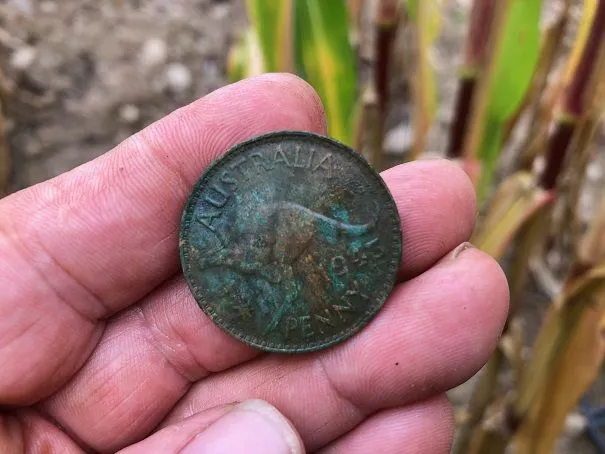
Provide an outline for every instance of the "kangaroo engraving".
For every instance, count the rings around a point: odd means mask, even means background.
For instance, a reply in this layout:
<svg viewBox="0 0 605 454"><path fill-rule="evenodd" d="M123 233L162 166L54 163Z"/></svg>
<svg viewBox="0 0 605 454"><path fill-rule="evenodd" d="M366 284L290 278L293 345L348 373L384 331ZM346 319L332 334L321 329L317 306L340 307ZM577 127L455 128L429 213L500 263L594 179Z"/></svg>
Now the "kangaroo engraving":
<svg viewBox="0 0 605 454"><path fill-rule="evenodd" d="M202 267L223 265L236 268L243 272L256 271L259 266L274 263L291 264L299 258L308 246L310 241L324 235L336 238L342 236L353 239L371 231L378 221L378 207L375 203L375 214L368 222L361 224L353 224L334 219L293 202L278 202L259 207L240 228L232 226L231 231L224 234L225 242L230 247L220 247L205 254L201 263Z"/></svg>
<svg viewBox="0 0 605 454"><path fill-rule="evenodd" d="M241 210L237 215L240 220L237 224L233 223L222 233L226 247L220 247L204 253L199 263L201 268L227 269L245 277L252 288L260 294L267 294L268 285L277 290L277 296L270 298L268 319L265 331L271 331L279 324L289 306L298 296L306 280L314 279L311 275L314 271L298 263L312 244L333 243L343 238L352 240L370 233L377 224L379 216L379 205L375 203L372 217L365 223L357 224L344 222L314 211L297 203L283 201L263 205L249 212L243 223Z"/></svg>

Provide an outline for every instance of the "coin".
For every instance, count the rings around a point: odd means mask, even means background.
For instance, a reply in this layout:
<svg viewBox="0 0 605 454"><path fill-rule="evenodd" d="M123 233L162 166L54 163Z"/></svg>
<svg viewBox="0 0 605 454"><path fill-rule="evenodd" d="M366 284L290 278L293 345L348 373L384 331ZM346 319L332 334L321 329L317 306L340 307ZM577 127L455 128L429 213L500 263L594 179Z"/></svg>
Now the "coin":
<svg viewBox="0 0 605 454"><path fill-rule="evenodd" d="M199 306L219 327L237 339L265 351L292 353L320 350L349 338L363 328L381 308L395 283L401 259L402 239L399 216L393 199L382 179L359 153L332 139L306 132L282 131L260 136L237 145L210 166L197 182L184 208L180 233L181 264L186 281Z"/></svg>

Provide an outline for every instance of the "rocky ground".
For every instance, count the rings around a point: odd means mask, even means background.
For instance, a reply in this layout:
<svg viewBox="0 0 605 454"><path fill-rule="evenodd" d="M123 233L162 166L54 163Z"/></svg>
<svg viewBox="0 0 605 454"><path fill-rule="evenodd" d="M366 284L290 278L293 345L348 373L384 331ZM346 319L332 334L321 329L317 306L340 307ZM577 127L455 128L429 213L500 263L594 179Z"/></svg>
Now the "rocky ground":
<svg viewBox="0 0 605 454"><path fill-rule="evenodd" d="M245 13L242 7L233 7L230 2L206 0L114 0L110 1L80 0L45 1L33 0L9 0L0 2L0 62L8 78L16 82L17 88L7 107L9 143L14 162L12 188L18 189L51 177L91 159L106 151L132 133L183 105L225 84L225 56L232 40L245 21Z"/></svg>
<svg viewBox="0 0 605 454"><path fill-rule="evenodd" d="M17 190L52 177L91 159L110 149L126 137L177 108L225 84L225 58L232 43L246 22L243 2L223 0L0 0L0 66L14 87L5 108L7 119L7 135L12 159L11 190ZM440 108L429 138L429 148L438 152L445 147L456 86L455 76L466 32L468 0L453 0L448 3L445 23L433 55L438 78ZM389 118L386 148L393 153L409 148L412 136L406 93L400 82L394 81L395 102ZM538 289L534 292L527 316L529 332L535 332L549 298ZM561 445L561 453L595 453L582 435L569 430ZM452 400L460 406L467 400L470 387L467 383L451 393ZM603 187L603 165L592 166L590 179L596 187ZM592 212L596 195L588 196L585 211Z"/></svg>

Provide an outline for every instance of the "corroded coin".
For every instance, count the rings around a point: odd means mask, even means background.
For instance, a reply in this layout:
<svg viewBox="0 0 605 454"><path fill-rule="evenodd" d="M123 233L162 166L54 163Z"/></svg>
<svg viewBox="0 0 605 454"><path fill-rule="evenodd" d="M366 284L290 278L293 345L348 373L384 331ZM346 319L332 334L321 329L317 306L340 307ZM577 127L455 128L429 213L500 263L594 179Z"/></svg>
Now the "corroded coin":
<svg viewBox="0 0 605 454"><path fill-rule="evenodd" d="M400 263L402 240L399 217L391 195L380 177L359 154L336 141L310 133L284 131L261 136L237 145L209 167L197 183L184 209L180 235L181 262L187 283L200 307L217 325L237 339L266 351L283 352L304 352L322 349L348 338L365 326L383 305L395 282Z"/></svg>

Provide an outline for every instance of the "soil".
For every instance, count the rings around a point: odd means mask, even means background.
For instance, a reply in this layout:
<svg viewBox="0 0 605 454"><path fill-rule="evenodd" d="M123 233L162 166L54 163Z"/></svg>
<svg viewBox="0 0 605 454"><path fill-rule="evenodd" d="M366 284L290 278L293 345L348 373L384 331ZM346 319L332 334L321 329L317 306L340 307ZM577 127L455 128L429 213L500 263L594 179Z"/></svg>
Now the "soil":
<svg viewBox="0 0 605 454"><path fill-rule="evenodd" d="M45 1L31 0L4 0L0 5L0 64L9 79L17 85L7 105L8 135L13 164L11 189L16 190L50 178L106 152L126 137L174 110L225 84L225 56L232 42L245 23L245 11L239 2L203 0L115 0L110 1L80 0Z"/></svg>
<svg viewBox="0 0 605 454"><path fill-rule="evenodd" d="M0 0L0 66L13 89L5 104L7 135L12 164L10 190L15 191L48 179L102 154L130 135L174 110L226 84L226 56L231 46L246 25L244 2L227 0ZM439 107L427 147L439 155L445 147L457 84L455 77L464 45L470 0L451 0L446 3L442 31L432 55L437 74ZM407 87L400 77L395 77L392 86L393 104L387 121L392 148L391 163L401 161L401 152L409 148L412 135ZM536 283L529 291L524 326L529 340L536 333L543 313L551 298ZM559 453L596 453L581 432L563 437ZM460 408L468 398L472 380L449 393L452 401ZM598 162L589 181L596 189L603 186L603 162ZM585 212L592 213L600 191L588 191ZM367 73L369 54L361 48L362 62ZM605 388L597 384L591 394L605 396ZM406 37L402 37L399 44L404 46Z"/></svg>

